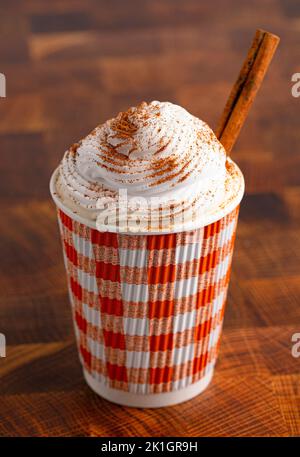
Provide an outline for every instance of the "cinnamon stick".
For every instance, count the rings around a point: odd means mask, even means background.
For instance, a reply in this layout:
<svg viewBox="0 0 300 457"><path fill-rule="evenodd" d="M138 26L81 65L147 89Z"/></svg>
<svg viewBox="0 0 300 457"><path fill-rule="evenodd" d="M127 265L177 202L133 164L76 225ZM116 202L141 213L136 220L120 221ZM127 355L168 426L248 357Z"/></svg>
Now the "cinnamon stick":
<svg viewBox="0 0 300 457"><path fill-rule="evenodd" d="M255 34L252 44L249 50L245 61L241 69L238 77L232 89L226 104L217 129L216 134L218 138L229 155L236 141L247 116L251 106L260 87L278 44L280 40L279 37L268 32L258 29Z"/></svg>

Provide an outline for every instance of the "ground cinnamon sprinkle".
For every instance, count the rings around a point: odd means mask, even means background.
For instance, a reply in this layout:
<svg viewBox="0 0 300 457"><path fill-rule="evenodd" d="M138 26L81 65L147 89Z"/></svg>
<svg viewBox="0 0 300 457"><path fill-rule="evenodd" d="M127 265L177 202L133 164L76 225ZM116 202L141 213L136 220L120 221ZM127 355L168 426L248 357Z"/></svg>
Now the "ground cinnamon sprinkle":
<svg viewBox="0 0 300 457"><path fill-rule="evenodd" d="M122 174L126 174L130 173L129 167L130 163L130 153L138 149L135 136L138 131L139 127L147 125L147 120L154 116L161 116L159 109L155 106L151 113L147 108L149 103L143 102L135 108L130 108L124 112L120 112L117 117L110 122L110 133L107 134L103 142L100 146L99 157L101 159L98 164L109 171L116 172L116 166L121 179ZM151 160L135 159L132 163L134 167L138 162L145 172L148 172L147 177L154 181L149 185L152 187L177 178L177 182L183 182L189 177L192 171L184 172L186 168L188 169L191 163L191 159L185 154L180 157L174 153L165 157L156 157L161 153L170 145L172 139L166 136L159 139L158 148L153 154ZM120 138L119 144L111 144L108 138ZM126 154L118 151L123 147L127 149ZM198 132L200 137L202 132ZM140 178L135 178L134 181Z"/></svg>
<svg viewBox="0 0 300 457"><path fill-rule="evenodd" d="M137 128L129 118L130 114L132 114L132 110L128 110L128 111L120 113L116 119L116 120L112 122L111 128L115 131L120 135L124 137L131 137L137 130Z"/></svg>
<svg viewBox="0 0 300 457"><path fill-rule="evenodd" d="M230 163L227 159L226 161L226 165L225 163L226 169L228 172L229 173L231 173L234 169L234 167L232 163Z"/></svg>
<svg viewBox="0 0 300 457"><path fill-rule="evenodd" d="M100 146L102 147L101 152L102 153L100 156L102 159L108 161L112 163L117 163L117 161L122 161L120 162L128 161L129 157L119 152L112 146L107 143L102 143ZM112 159L117 159L115 160Z"/></svg>
<svg viewBox="0 0 300 457"><path fill-rule="evenodd" d="M167 148L168 144L169 145L171 141L171 138L170 140L161 146L154 154L154 155L158 154Z"/></svg>
<svg viewBox="0 0 300 457"><path fill-rule="evenodd" d="M77 150L80 145L79 143L74 143L69 149L70 154L74 157L76 156Z"/></svg>
<svg viewBox="0 0 300 457"><path fill-rule="evenodd" d="M181 183L187 179L191 174L191 171L189 171L189 172L182 176L178 181L180 183Z"/></svg>
<svg viewBox="0 0 300 457"><path fill-rule="evenodd" d="M111 167L108 165L98 162L98 165L109 171L114 172L116 171L116 169L112 167ZM118 168L118 173L123 174L127 173L128 172L124 169L125 170L119 169Z"/></svg>
<svg viewBox="0 0 300 457"><path fill-rule="evenodd" d="M115 151L117 153L118 146L119 147L125 146L127 140L128 141L127 145L131 146L129 150L126 155L122 154L124 157L129 158L130 154L138 149L134 136L138 130L138 126L135 124L134 119L140 120L143 124L143 126L147 126L147 121L150 117L148 113L143 112L148 104L145 102L143 102L135 108L130 108L124 112L120 112L116 118L117 119L112 120L110 127L115 134L111 138L119 138L122 140L119 144L112 146L110 144L110 149Z"/></svg>
<svg viewBox="0 0 300 457"><path fill-rule="evenodd" d="M171 171L177 168L179 164L178 160L176 156L172 155L172 156L162 158L154 160L151 161L149 165L149 171L153 171L155 172L150 175L153 176L158 176L162 174L166 171Z"/></svg>
<svg viewBox="0 0 300 457"><path fill-rule="evenodd" d="M126 111L120 112L116 118L112 123L111 128L121 135L127 137L131 137L137 132L138 128L130 118L134 114L139 117L140 112L142 112L148 104L144 101L139 104L136 109L130 108ZM150 118L148 114L144 114L140 117L145 121Z"/></svg>
<svg viewBox="0 0 300 457"><path fill-rule="evenodd" d="M175 173L167 175L156 181L150 184L150 187L152 187L173 179L180 175L185 168L189 165L191 161L186 162L183 167L179 168L179 170ZM166 171L171 171L175 169L175 167L172 168L166 169L165 169L160 172L156 172L155 174L150 175L150 177L157 177L165 174ZM179 182L181 182L187 178L189 176L190 172L189 172L181 178Z"/></svg>

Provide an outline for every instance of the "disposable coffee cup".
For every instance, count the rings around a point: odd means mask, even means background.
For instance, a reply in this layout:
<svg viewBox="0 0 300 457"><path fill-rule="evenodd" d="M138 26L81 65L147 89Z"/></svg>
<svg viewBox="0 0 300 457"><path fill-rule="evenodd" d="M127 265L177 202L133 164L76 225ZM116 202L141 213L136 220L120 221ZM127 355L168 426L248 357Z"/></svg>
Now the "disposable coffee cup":
<svg viewBox="0 0 300 457"><path fill-rule="evenodd" d="M244 192L244 179L239 170L240 187L236 196L210 218L200 224L195 223L188 231L173 231L169 233L119 233L113 230L102 232L97 229L96 223L83 217L65 204L59 197L55 187L58 169L51 178L50 188L53 199L56 205L78 351L86 382L96 393L108 400L121 405L152 408L177 404L188 400L204 391L212 379L220 342L240 202Z"/></svg>

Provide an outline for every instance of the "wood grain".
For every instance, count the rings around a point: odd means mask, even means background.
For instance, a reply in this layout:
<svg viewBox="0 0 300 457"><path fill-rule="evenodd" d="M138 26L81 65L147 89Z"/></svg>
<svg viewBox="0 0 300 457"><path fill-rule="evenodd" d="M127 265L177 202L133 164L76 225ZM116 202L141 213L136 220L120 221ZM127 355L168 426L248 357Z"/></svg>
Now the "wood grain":
<svg viewBox="0 0 300 457"><path fill-rule="evenodd" d="M228 1L199 2L195 0L129 1L125 9L123 0L102 1L54 0L50 2L31 0L25 2L1 0L0 25L5 37L0 44L0 71L7 77L7 99L0 99L0 253L0 331L7 336L7 359L0 359L0 436L173 436L294 436L300 434L300 360L291 356L291 335L300 331L300 209L299 100L291 96L290 74L299 70L299 32L300 10L293 1L267 0L250 2ZM96 396L85 384L76 352L55 211L48 192L49 177L66 148L100 123L120 111L145 99L169 100L180 104L215 127L235 77L257 26L270 30L284 38L235 148L234 157L245 175L247 193L242 204L220 355L212 384L204 394L185 404L163 409L144 411L116 406Z"/></svg>

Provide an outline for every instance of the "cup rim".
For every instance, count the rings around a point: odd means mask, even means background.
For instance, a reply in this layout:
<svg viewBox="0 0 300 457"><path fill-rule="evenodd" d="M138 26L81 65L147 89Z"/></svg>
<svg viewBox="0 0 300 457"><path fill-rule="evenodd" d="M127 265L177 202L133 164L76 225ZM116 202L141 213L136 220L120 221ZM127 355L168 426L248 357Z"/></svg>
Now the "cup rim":
<svg viewBox="0 0 300 457"><path fill-rule="evenodd" d="M209 217L206 218L205 223L199 224L194 222L182 229L174 227L174 230L167 230L155 231L151 230L145 231L127 231L119 230L118 227L108 225L106 231L112 233L117 233L131 235L158 235L188 232L205 227L223 218L233 211L240 203L243 197L245 190L245 184L243 175L239 167L232 161L240 172L241 184L239 191L234 199L232 199L225 209L221 209ZM68 206L63 203L56 192L56 183L57 175L59 171L59 167L57 167L52 174L50 180L50 193L55 204L61 210L67 215L76 221L96 230L101 231L97 228L95 220L91 220L80 215L71 210Z"/></svg>

